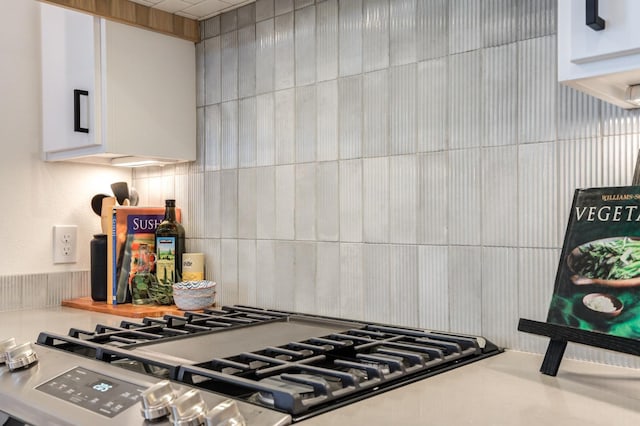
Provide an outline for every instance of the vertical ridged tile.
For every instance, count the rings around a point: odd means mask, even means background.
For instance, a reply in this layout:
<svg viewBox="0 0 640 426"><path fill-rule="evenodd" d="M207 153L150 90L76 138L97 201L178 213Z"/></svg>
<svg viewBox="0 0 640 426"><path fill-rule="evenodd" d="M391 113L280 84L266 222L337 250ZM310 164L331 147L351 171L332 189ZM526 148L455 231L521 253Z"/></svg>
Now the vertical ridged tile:
<svg viewBox="0 0 640 426"><path fill-rule="evenodd" d="M196 112L196 159L187 165L189 173L199 173L204 171L205 159L205 147L204 143L205 139L205 107L197 107Z"/></svg>
<svg viewBox="0 0 640 426"><path fill-rule="evenodd" d="M394 243L415 244L417 235L417 220L418 198L417 186L418 180L417 159L415 155L406 155L404 156L395 156L389 157L389 242Z"/></svg>
<svg viewBox="0 0 640 426"><path fill-rule="evenodd" d="M449 33L448 29L449 21L449 0L418 0L416 7L417 42L416 47L418 60L423 60L437 58L444 56L448 54L449 38Z"/></svg>
<svg viewBox="0 0 640 426"><path fill-rule="evenodd" d="M238 94L239 98L250 96L254 96L256 92L256 29L255 25L250 25L238 30L237 34L238 40Z"/></svg>
<svg viewBox="0 0 640 426"><path fill-rule="evenodd" d="M273 93L268 93L260 95L256 98L256 144L257 153L256 164L259 166L269 166L275 164L275 122L274 120L275 102Z"/></svg>
<svg viewBox="0 0 640 426"><path fill-rule="evenodd" d="M238 101L238 157L239 167L256 167L256 162L257 150L256 146L257 142L256 115L256 97L249 97Z"/></svg>
<svg viewBox="0 0 640 426"><path fill-rule="evenodd" d="M602 134L605 136L632 133L640 133L640 109L627 110L606 102L601 102L602 120Z"/></svg>
<svg viewBox="0 0 640 426"><path fill-rule="evenodd" d="M339 227L340 231L340 241L345 242L345 241L362 242L362 222L363 218L362 193L362 164L361 160L339 161L339 195L340 223Z"/></svg>
<svg viewBox="0 0 640 426"><path fill-rule="evenodd" d="M20 278L22 290L22 309L28 309L41 308L47 306L47 276L44 274L30 274L21 276Z"/></svg>
<svg viewBox="0 0 640 426"><path fill-rule="evenodd" d="M475 0L451 0L449 3L449 20L448 24L449 34L449 53L452 54L474 50L482 47L482 10L483 4Z"/></svg>
<svg viewBox="0 0 640 426"><path fill-rule="evenodd" d="M556 36L548 36L541 38L528 40L518 43L519 57L518 73L519 77L518 81L519 105L518 118L519 142L547 141L554 140L556 136L556 92L558 84L556 80Z"/></svg>
<svg viewBox="0 0 640 426"><path fill-rule="evenodd" d="M206 238L220 238L221 234L221 209L222 205L221 192L221 172L216 171L214 172L205 172L204 177L204 210L205 214L204 227L204 232L202 236Z"/></svg>
<svg viewBox="0 0 640 426"><path fill-rule="evenodd" d="M364 72L386 68L389 66L389 0L363 0L363 17L362 31L363 37L362 66Z"/></svg>
<svg viewBox="0 0 640 426"><path fill-rule="evenodd" d="M198 236L204 234L205 224L205 214L203 194L205 193L204 173L192 173L188 175L188 191L186 201L189 213L188 220L184 223L187 234L191 236Z"/></svg>
<svg viewBox="0 0 640 426"><path fill-rule="evenodd" d="M275 55L275 40L274 19L268 19L256 24L256 93L260 94L273 91L274 87L274 77L275 69L274 65Z"/></svg>
<svg viewBox="0 0 640 426"><path fill-rule="evenodd" d="M328 0L317 4L316 9L316 53L317 57L316 62L316 75L317 81L331 80L337 78L338 72L338 4L337 0Z"/></svg>
<svg viewBox="0 0 640 426"><path fill-rule="evenodd" d="M276 211L276 238L281 239L294 239L295 235L295 209L296 173L294 165L276 166L275 177L276 199L275 213Z"/></svg>
<svg viewBox="0 0 640 426"><path fill-rule="evenodd" d="M417 0L394 0L390 2L390 20L389 24L390 34L390 65L402 65L416 62L417 57L416 48L416 26Z"/></svg>
<svg viewBox="0 0 640 426"><path fill-rule="evenodd" d="M546 321L549 307L553 292L553 285L558 265L560 249L538 249L521 247L518 251L519 258L518 291L518 310L519 317L538 321ZM544 353L548 344L548 340L525 333L519 333L519 342L513 349L531 352Z"/></svg>
<svg viewBox="0 0 640 426"><path fill-rule="evenodd" d="M450 331L469 334L482 335L481 323L482 317L482 249L478 247L450 246L448 255L449 299Z"/></svg>
<svg viewBox="0 0 640 426"><path fill-rule="evenodd" d="M338 162L333 162L323 162L317 164L317 172L316 193L317 197L316 204L317 207L316 218L317 241L337 241L339 237L340 211L339 206L339 171Z"/></svg>
<svg viewBox="0 0 640 426"><path fill-rule="evenodd" d="M416 78L416 72L417 68L416 64L412 64L390 69L389 77L390 95L390 117L389 121L390 139L389 154L404 154L416 152Z"/></svg>
<svg viewBox="0 0 640 426"><path fill-rule="evenodd" d="M450 330L449 316L448 257L448 251L445 247L439 246L418 246L418 282L417 286L418 292L417 296L418 306L418 327L437 330Z"/></svg>
<svg viewBox="0 0 640 426"><path fill-rule="evenodd" d="M384 243L389 241L389 157L378 157L380 158L363 159L362 163L363 175L362 181L363 189L363 241Z"/></svg>
<svg viewBox="0 0 640 426"><path fill-rule="evenodd" d="M363 21L362 8L362 0L339 0L339 76L345 76L362 73L362 48L363 44L362 37L362 25Z"/></svg>
<svg viewBox="0 0 640 426"><path fill-rule="evenodd" d="M297 86L314 83L316 79L316 10L315 6L310 6L296 11L294 16L295 26L295 78Z"/></svg>
<svg viewBox="0 0 640 426"><path fill-rule="evenodd" d="M239 290L238 281L238 240L232 239L222 239L220 249L221 262L220 275L220 280L216 286L216 299L220 305L230 305L238 303Z"/></svg>
<svg viewBox="0 0 640 426"><path fill-rule="evenodd" d="M392 245L390 248L390 258L388 262L390 263L389 289L393 289L388 294L392 294L395 296L389 298L389 321L394 324L412 327L416 327L418 323L418 264L417 259L418 247L414 245Z"/></svg>
<svg viewBox="0 0 640 426"><path fill-rule="evenodd" d="M294 83L294 17L293 12L282 15L276 16L274 23L275 31L275 62L274 60L275 70L274 77L276 90L293 87Z"/></svg>
<svg viewBox="0 0 640 426"><path fill-rule="evenodd" d="M366 141L363 145L361 154L365 157L371 157L387 155L389 151L388 145L389 137L389 113L390 103L388 71L386 69L365 74L363 78L363 140Z"/></svg>
<svg viewBox="0 0 640 426"><path fill-rule="evenodd" d="M2 276L0 279L0 291L2 295L0 299L0 311L7 311L20 309L22 305L22 290L15 277L9 276Z"/></svg>
<svg viewBox="0 0 640 426"><path fill-rule="evenodd" d="M295 158L295 147L294 143L295 131L295 93L294 89L275 92L275 137L276 159L276 164L284 164L293 163Z"/></svg>
<svg viewBox="0 0 640 426"><path fill-rule="evenodd" d="M390 294L393 292L389 286L391 261L389 261L390 257L390 246L385 244L363 244L363 280L366 285L366 289L363 293L363 320L378 322L389 323L390 317Z"/></svg>
<svg viewBox="0 0 640 426"><path fill-rule="evenodd" d="M482 206L481 213L482 223L481 228L483 245L515 247L518 243L518 217L515 213L518 205L518 151L517 146L508 146L506 147L490 148L482 150L481 164L482 170Z"/></svg>
<svg viewBox="0 0 640 426"><path fill-rule="evenodd" d="M417 151L420 152L444 150L447 146L447 123L448 81L447 58L443 58L417 63L417 99L416 103L417 113Z"/></svg>
<svg viewBox="0 0 640 426"><path fill-rule="evenodd" d="M557 235L557 193L558 189L556 155L554 143L533 144L519 145L518 174L519 240L520 247L556 247L561 243Z"/></svg>
<svg viewBox="0 0 640 426"><path fill-rule="evenodd" d="M274 8L274 12L276 16L279 15L289 12L291 12L294 8L293 0L275 0Z"/></svg>
<svg viewBox="0 0 640 426"><path fill-rule="evenodd" d="M221 238L237 238L238 212L238 170L230 170L228 171L222 171L220 179L221 193Z"/></svg>
<svg viewBox="0 0 640 426"><path fill-rule="evenodd" d="M236 99L238 95L238 36L237 31L233 31L221 35L221 82L222 102Z"/></svg>
<svg viewBox="0 0 640 426"><path fill-rule="evenodd" d="M518 27L519 9L521 2L518 0L486 0L482 2L483 24L483 34L484 46L488 47L500 45L517 41L518 37Z"/></svg>
<svg viewBox="0 0 640 426"><path fill-rule="evenodd" d="M221 102L221 63L222 57L220 36L204 40L205 69L204 71L205 97L204 104L209 105Z"/></svg>
<svg viewBox="0 0 640 426"><path fill-rule="evenodd" d="M450 151L449 156L449 178L448 198L450 207L448 215L449 244L479 245L481 241L481 219L479 214L470 214L470 212L476 211L481 202L481 168L477 162L481 157L481 149L469 149L471 150Z"/></svg>
<svg viewBox="0 0 640 426"><path fill-rule="evenodd" d="M213 17L205 20L200 23L201 35L202 40L207 39L220 35L220 15Z"/></svg>
<svg viewBox="0 0 640 426"><path fill-rule="evenodd" d="M317 161L329 161L338 159L338 85L337 80L332 80L323 82L317 84L317 105L316 109L317 117L317 134L316 157Z"/></svg>
<svg viewBox="0 0 640 426"><path fill-rule="evenodd" d="M234 9L227 12L222 13L220 16L220 30L222 34L230 32L235 30L238 28L237 9Z"/></svg>
<svg viewBox="0 0 640 426"><path fill-rule="evenodd" d="M340 286L337 295L339 301L340 317L351 319L364 319L364 295L365 291L363 264L363 244L340 243Z"/></svg>
<svg viewBox="0 0 640 426"><path fill-rule="evenodd" d="M482 281L482 331L483 335L490 332L492 342L501 347L512 347L517 344L519 333L516 326L519 319L518 299L519 300L518 286L513 284L519 283L519 257L517 248L490 248L484 247L482 251L482 265L481 269Z"/></svg>
<svg viewBox="0 0 640 426"><path fill-rule="evenodd" d="M222 142L221 147L221 165L223 169L227 169L236 168L238 165L238 101L232 101L230 102L221 103L221 138Z"/></svg>
<svg viewBox="0 0 640 426"><path fill-rule="evenodd" d="M485 49L483 64L483 92L484 127L485 131L484 146L512 145L517 143L518 82L517 75L514 71L517 67L517 45L513 43L493 48Z"/></svg>
<svg viewBox="0 0 640 426"><path fill-rule="evenodd" d="M449 168L449 153L444 151L435 153L417 155L418 167L418 185L417 189L418 197L417 222L418 244L446 244L448 240L449 188L448 172Z"/></svg>
<svg viewBox="0 0 640 426"><path fill-rule="evenodd" d="M221 154L221 124L220 105L219 104L206 107L204 116L205 124L205 136L204 140L205 160L205 170L208 171L219 170L221 166L220 156Z"/></svg>
<svg viewBox="0 0 640 426"><path fill-rule="evenodd" d="M316 242L295 242L295 300L294 305L296 311L306 313L317 312L316 305L316 269L317 265Z"/></svg>
<svg viewBox="0 0 640 426"><path fill-rule="evenodd" d="M315 0L294 0L294 8L297 10L314 4L315 2Z"/></svg>
<svg viewBox="0 0 640 426"><path fill-rule="evenodd" d="M339 101L339 150L341 159L356 158L361 157L362 147L362 127L361 123L363 106L362 103L362 76L343 78L338 81Z"/></svg>
<svg viewBox="0 0 640 426"><path fill-rule="evenodd" d="M237 10L237 20L238 30L248 26L252 25L256 23L256 6L255 2L239 7Z"/></svg>
<svg viewBox="0 0 640 426"><path fill-rule="evenodd" d="M316 236L316 166L314 162L309 164L297 164L295 167L295 236L296 240L315 240Z"/></svg>
<svg viewBox="0 0 640 426"><path fill-rule="evenodd" d="M275 214L276 204L275 171L275 167L261 167L256 170L256 227L256 237L259 239L274 239L276 235L276 218Z"/></svg>
<svg viewBox="0 0 640 426"><path fill-rule="evenodd" d="M256 22L259 22L268 18L272 18L274 15L274 0L256 0L256 7L255 11L256 17Z"/></svg>
<svg viewBox="0 0 640 426"><path fill-rule="evenodd" d="M520 2L519 13L519 36L521 40L555 34L556 30L557 1L553 0L528 0L530 1Z"/></svg>
<svg viewBox="0 0 640 426"><path fill-rule="evenodd" d="M623 186L631 184L637 158L640 147L640 135L636 134L630 134L626 135L612 136L603 138L603 179L602 184L605 186Z"/></svg>
<svg viewBox="0 0 640 426"><path fill-rule="evenodd" d="M563 238L568 220L575 189L605 186L603 180L604 162L607 156L603 152L603 142L599 137L571 141L563 141L556 144L558 167L558 225L559 241L563 241ZM629 172L633 174L633 169Z"/></svg>
<svg viewBox="0 0 640 426"><path fill-rule="evenodd" d="M205 42L201 41L195 45L196 67L196 106L201 107L205 105Z"/></svg>
<svg viewBox="0 0 640 426"><path fill-rule="evenodd" d="M482 80L482 51L478 50L449 57L450 64L449 73L449 118L448 123L449 145L451 149L476 147L483 145L483 114L482 103L483 99Z"/></svg>
<svg viewBox="0 0 640 426"><path fill-rule="evenodd" d="M295 107L296 112L295 127L295 158L297 163L315 161L316 157L316 88L314 84L309 86L299 87L295 89L296 94Z"/></svg>
<svg viewBox="0 0 640 426"><path fill-rule="evenodd" d="M275 260L276 246L277 242L274 240L258 240L256 243L256 276L259 277L259 284L256 289L256 302L257 306L265 308L276 308L276 298L280 297L280 294L276 292L276 265Z"/></svg>
<svg viewBox="0 0 640 426"><path fill-rule="evenodd" d="M256 211L257 205L256 168L238 169L238 238L256 239L256 222L257 218Z"/></svg>
<svg viewBox="0 0 640 426"><path fill-rule="evenodd" d="M258 283L257 278L256 240L238 240L238 303L251 306L256 306L257 300L256 296Z"/></svg>
<svg viewBox="0 0 640 426"><path fill-rule="evenodd" d="M296 243L291 241L277 241L275 253L275 279L274 283L275 299L275 308L283 310L295 311L296 284L295 277Z"/></svg>
<svg viewBox="0 0 640 426"><path fill-rule="evenodd" d="M602 102L594 97L564 85L558 85L558 139L577 139L598 136L600 132L600 106Z"/></svg>
<svg viewBox="0 0 640 426"><path fill-rule="evenodd" d="M335 242L319 242L316 247L317 253L316 281L315 296L315 310L318 314L335 317L339 317L341 304L340 295L340 266L341 262L340 251L340 244Z"/></svg>

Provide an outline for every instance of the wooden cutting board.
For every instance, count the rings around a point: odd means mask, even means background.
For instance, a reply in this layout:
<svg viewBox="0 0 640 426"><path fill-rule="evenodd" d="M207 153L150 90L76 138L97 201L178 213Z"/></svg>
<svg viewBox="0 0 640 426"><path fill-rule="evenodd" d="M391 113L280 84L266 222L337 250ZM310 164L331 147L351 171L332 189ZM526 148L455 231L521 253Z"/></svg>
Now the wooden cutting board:
<svg viewBox="0 0 640 426"><path fill-rule="evenodd" d="M109 314L117 315L121 316L134 318L155 317L161 317L168 314L182 316L185 311L180 310L174 305L134 305L130 303L115 305L111 305L104 302L97 302L92 300L90 296L80 298L64 300L61 302L62 306Z"/></svg>

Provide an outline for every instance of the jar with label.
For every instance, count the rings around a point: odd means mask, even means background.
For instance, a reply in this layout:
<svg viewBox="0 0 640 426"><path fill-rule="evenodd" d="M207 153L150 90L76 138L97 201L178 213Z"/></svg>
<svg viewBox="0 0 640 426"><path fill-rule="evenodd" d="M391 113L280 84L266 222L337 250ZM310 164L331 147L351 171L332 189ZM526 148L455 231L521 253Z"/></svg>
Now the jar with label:
<svg viewBox="0 0 640 426"><path fill-rule="evenodd" d="M140 244L138 251L138 262L137 269L134 276L131 278L130 286L133 304L142 305L152 303L151 295L153 287L157 286L157 281L155 276L150 272L154 261L152 253L149 253L149 248L147 244Z"/></svg>

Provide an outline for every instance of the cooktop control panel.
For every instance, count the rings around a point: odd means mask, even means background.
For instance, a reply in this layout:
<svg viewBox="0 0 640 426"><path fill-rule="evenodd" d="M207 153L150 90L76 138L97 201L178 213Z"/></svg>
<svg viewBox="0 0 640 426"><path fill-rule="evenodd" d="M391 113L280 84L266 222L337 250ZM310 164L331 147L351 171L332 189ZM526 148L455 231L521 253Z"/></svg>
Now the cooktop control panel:
<svg viewBox="0 0 640 426"><path fill-rule="evenodd" d="M144 387L114 378L80 367L76 367L36 387L40 391L107 417L111 418L139 402L140 395Z"/></svg>

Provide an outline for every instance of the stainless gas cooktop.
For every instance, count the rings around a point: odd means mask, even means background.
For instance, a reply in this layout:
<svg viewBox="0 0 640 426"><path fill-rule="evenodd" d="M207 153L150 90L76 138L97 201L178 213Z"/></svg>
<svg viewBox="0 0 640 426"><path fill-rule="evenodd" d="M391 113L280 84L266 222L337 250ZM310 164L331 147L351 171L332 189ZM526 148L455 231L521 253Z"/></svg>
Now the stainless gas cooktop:
<svg viewBox="0 0 640 426"><path fill-rule="evenodd" d="M51 407L47 414L60 410L60 417L78 411L87 416L97 415L107 422L125 417L142 423L141 409L147 401L147 393L154 398L171 398L162 393L173 387L170 392L180 401L169 408L175 412L183 408L188 414L199 410L202 403L207 411L222 410L224 400L232 400L234 407L224 412L236 413L250 424L286 424L304 419L404 385L499 353L500 349L482 337L462 335L240 306L206 310L202 313L187 312L182 316L168 315L160 319L146 318L139 322L123 321L119 327L96 325L94 330L71 329L67 335L41 332L35 346L39 361L32 367L23 367L14 372L4 371L0 377L0 394L15 392L14 386L19 386L23 408L13 415L24 420L29 406ZM117 400L99 398L95 403L117 405L120 412L107 415L86 406L101 389L109 389L97 396L107 396L113 390L124 391L128 396L126 408L120 393ZM60 377L65 374L85 379L83 397L76 402L65 397ZM178 422L176 414L168 420L176 424L202 424ZM0 407L0 411L10 411L9 407Z"/></svg>

